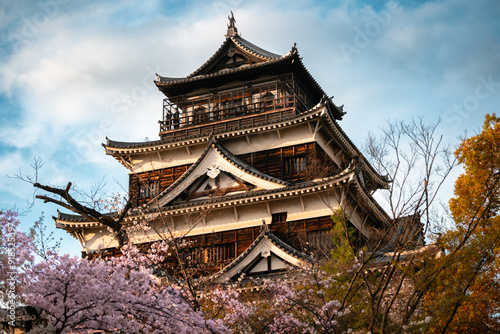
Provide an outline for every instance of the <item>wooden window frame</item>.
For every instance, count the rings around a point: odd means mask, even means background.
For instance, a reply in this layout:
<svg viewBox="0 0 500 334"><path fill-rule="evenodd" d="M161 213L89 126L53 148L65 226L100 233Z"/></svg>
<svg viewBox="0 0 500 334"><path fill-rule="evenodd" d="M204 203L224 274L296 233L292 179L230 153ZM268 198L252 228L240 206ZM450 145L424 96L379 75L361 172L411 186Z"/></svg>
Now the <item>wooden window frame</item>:
<svg viewBox="0 0 500 334"><path fill-rule="evenodd" d="M139 181L138 198L139 199L141 199L153 197L158 193L159 184L158 180L152 180L150 181Z"/></svg>
<svg viewBox="0 0 500 334"><path fill-rule="evenodd" d="M277 213L273 213L272 215L272 219L271 223L283 223L287 221L287 212L281 212Z"/></svg>
<svg viewBox="0 0 500 334"><path fill-rule="evenodd" d="M297 174L302 172L306 172L307 170L307 155L305 154L300 154L302 155L297 155L290 157L285 158L283 159L284 169L284 174L287 175Z"/></svg>

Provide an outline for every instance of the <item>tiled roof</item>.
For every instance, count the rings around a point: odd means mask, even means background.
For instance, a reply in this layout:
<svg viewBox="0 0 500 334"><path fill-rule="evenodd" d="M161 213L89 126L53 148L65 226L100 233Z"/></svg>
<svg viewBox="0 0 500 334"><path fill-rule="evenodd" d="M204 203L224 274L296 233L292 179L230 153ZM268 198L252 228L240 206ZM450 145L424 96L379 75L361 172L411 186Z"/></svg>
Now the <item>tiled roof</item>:
<svg viewBox="0 0 500 334"><path fill-rule="evenodd" d="M56 217L52 217L53 219L70 223L75 222L75 223L88 222L88 220L82 216L81 215L73 214L61 213L63 212L58 211L58 216ZM104 214L105 216L114 217L118 217L118 213L114 212ZM96 226L101 224L100 223L95 221L91 222L96 224Z"/></svg>
<svg viewBox="0 0 500 334"><path fill-rule="evenodd" d="M330 129L336 136L338 138L343 142L345 147L351 152L352 156L357 157L363 161L362 168L371 175L372 179L384 188L388 187L387 183L391 181L385 176L380 175L367 160L361 152L343 130L337 122L335 117L332 113L331 109L327 107L327 113L323 116L325 116Z"/></svg>
<svg viewBox="0 0 500 334"><path fill-rule="evenodd" d="M256 191L246 192L204 200L193 201L169 205L162 208L162 211L176 210L199 206L202 207L213 204L217 207L220 204L224 202L231 201L245 200L254 197L264 197L268 195L273 197L282 197L289 193L304 191L316 191L351 181L356 171L346 169L346 170L335 176L322 180L291 184L282 188L257 190ZM145 210L145 213L154 213L160 211L156 208L152 208Z"/></svg>
<svg viewBox="0 0 500 334"><path fill-rule="evenodd" d="M241 193L205 200L192 201L179 204L169 205L160 209L158 208L150 208L136 212L131 211L129 216L125 220L130 220L139 215L162 212L172 212L172 214L181 214L184 212L195 211L199 208L205 208L211 205L216 209L239 203L254 202L262 199L266 199L280 198L288 196L297 196L297 195L320 191L347 183L351 183L359 194L358 198L382 223L387 225L389 218L387 214L366 190L360 185L356 174L355 165L350 165L349 167L337 175L324 180L303 182L276 189L262 190ZM78 227L83 222L86 227L96 226L100 226L100 223L88 222L81 216L70 215L61 213L58 218L58 222L61 223L61 227L72 227L73 223Z"/></svg>
<svg viewBox="0 0 500 334"><path fill-rule="evenodd" d="M208 67L214 60L220 56L222 52L232 44L246 53L259 58L264 61L275 60L283 57L281 56L263 49L244 39L240 36L236 34L232 36L227 37L226 39L219 48L210 58L191 74L186 77L191 78L200 75L204 69Z"/></svg>
<svg viewBox="0 0 500 334"><path fill-rule="evenodd" d="M253 197L260 197L268 195L270 196L283 197L282 194L285 194L289 192L300 191L308 192L327 188L329 183L333 185L348 182L354 173L350 168L349 168L333 177L331 177L326 180L314 181L292 184L281 188L240 193L208 200L200 200L171 205L165 207L160 211L169 211L173 210L206 205L220 202L221 203L227 201L241 200ZM75 222L87 222L86 219L78 215L59 213L57 220L70 223ZM159 208L151 208L144 210L140 210L141 213L137 213L131 212L130 216L159 212ZM308 188L314 188L309 191Z"/></svg>
<svg viewBox="0 0 500 334"><path fill-rule="evenodd" d="M290 52L279 58L273 59L263 62L248 65L248 66L237 67L232 69L225 69L218 72L207 74L202 74L194 76L191 75L183 78L174 78L168 77L158 76L158 80L155 82L158 87L165 86L169 86L199 81L209 78L213 78L223 76L230 74L241 72L264 67L269 66L280 63L285 63L290 60L297 56L297 51L293 52Z"/></svg>
<svg viewBox="0 0 500 334"><path fill-rule="evenodd" d="M106 144L102 144L103 147L108 148L108 147L113 148L124 148L129 149L134 148L138 148L153 147L161 144L165 142L161 140L148 141L142 142L123 142L111 140L106 137Z"/></svg>
<svg viewBox="0 0 500 334"><path fill-rule="evenodd" d="M371 194L366 191L366 190L361 184L359 180L359 177L356 177L356 181L357 187L359 191L360 196L363 200L363 202L367 204L367 206L371 207L372 211L378 218L381 222L387 226L391 225L390 224L390 220L389 216L376 200L375 200Z"/></svg>
<svg viewBox="0 0 500 334"><path fill-rule="evenodd" d="M79 215L62 213L58 211L58 216L52 218L59 220L70 223L71 222L87 222L87 221L83 216Z"/></svg>
<svg viewBox="0 0 500 334"><path fill-rule="evenodd" d="M392 262L396 258L403 263L408 261L414 259L414 257L421 257L428 258L432 257L436 258L442 255L443 251L435 242L426 246L419 246L414 249L410 249L405 251L400 252L396 252L392 249L385 249L375 252L372 255L371 253L372 259L371 265L386 265Z"/></svg>
<svg viewBox="0 0 500 334"><path fill-rule="evenodd" d="M303 63L295 46L287 53L279 58L271 58L270 60L245 66L222 70L218 72L193 76L193 74L184 78L173 78L158 76L158 80L154 82L159 88L179 85L201 81L206 79L224 76L242 72L251 71L257 69L262 69L271 66L289 64L287 65L297 67L310 82L322 96L328 96ZM328 101L333 118L340 120L346 114L343 110L343 107L337 107L329 98Z"/></svg>
<svg viewBox="0 0 500 334"><path fill-rule="evenodd" d="M281 56L263 49L246 40L237 34L227 35L226 39L219 48L208 60L192 73L186 77L180 78L164 77L159 75L155 83L159 89L166 87L181 85L201 81L210 78L214 78L233 74L237 73L250 71L280 64L286 64L296 66L320 93L320 95L327 95L319 84L303 64L297 49L294 45L289 52ZM231 44L245 53L257 58L261 61L255 63L229 69L225 69L212 73L205 73L216 60L221 57L223 53ZM341 119L345 112L330 101L332 109L336 109L335 115L337 119Z"/></svg>
<svg viewBox="0 0 500 334"><path fill-rule="evenodd" d="M275 59L283 57L283 56L270 52L259 47L238 35L232 37L231 38L235 44L236 44L246 51L254 55L268 60Z"/></svg>

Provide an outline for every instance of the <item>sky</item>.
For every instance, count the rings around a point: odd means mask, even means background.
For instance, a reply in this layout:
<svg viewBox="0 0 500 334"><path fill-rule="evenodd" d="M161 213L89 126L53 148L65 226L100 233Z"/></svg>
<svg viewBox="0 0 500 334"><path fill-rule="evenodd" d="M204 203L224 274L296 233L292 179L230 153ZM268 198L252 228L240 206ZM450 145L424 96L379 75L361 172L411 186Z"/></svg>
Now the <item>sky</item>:
<svg viewBox="0 0 500 334"><path fill-rule="evenodd" d="M56 186L65 186L69 180L81 191L89 190L95 181L106 180L108 194L126 192L129 172L113 158L105 155L101 144L108 138L120 141L158 140L163 97L153 83L157 73L169 77L184 77L194 71L217 50L224 40L230 11L234 13L238 30L242 37L271 52L285 54L296 43L304 64L337 105L344 105L345 116L340 125L358 147L362 147L368 132L378 134L388 120L409 120L421 116L429 123L440 120L439 132L450 145L457 146L459 135L479 133L485 114L497 112L500 101L500 4L497 0L381 1L262 1L225 0L169 1L78 1L60 0L20 1L0 0L0 209L15 209L24 213L20 218L25 232L43 212L50 230L54 230L52 216L57 214L57 206L38 202L26 213L26 202L33 200L34 188L29 184L7 176L32 173L30 166L36 156L44 160L44 165L38 174L40 182ZM80 244L63 231L56 231L56 238L63 237L62 251L79 255ZM445 203L451 195L452 179L441 198Z"/></svg>

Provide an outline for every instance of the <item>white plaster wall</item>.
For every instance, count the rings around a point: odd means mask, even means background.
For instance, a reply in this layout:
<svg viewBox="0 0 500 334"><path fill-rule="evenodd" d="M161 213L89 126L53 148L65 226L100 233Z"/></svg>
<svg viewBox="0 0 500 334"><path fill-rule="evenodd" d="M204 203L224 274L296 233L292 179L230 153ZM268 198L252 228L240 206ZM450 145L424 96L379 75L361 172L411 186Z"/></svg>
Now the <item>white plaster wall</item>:
<svg viewBox="0 0 500 334"><path fill-rule="evenodd" d="M106 227L100 228L94 228L86 229L84 236L85 240L84 245L86 249L93 250L97 250L101 249L114 247L118 247L118 243L116 239L112 237Z"/></svg>
<svg viewBox="0 0 500 334"><path fill-rule="evenodd" d="M206 147L206 143L198 145L190 146L188 151L185 147L172 149L160 152L161 161L156 151L145 154L137 155L132 156L133 171L134 173L178 166L194 163L200 156Z"/></svg>
<svg viewBox="0 0 500 334"><path fill-rule="evenodd" d="M267 266L268 268L267 262L267 258L264 258L249 272L254 273L267 271Z"/></svg>
<svg viewBox="0 0 500 334"><path fill-rule="evenodd" d="M155 228L142 231L130 236L132 242L143 242L161 240L156 231L168 236L165 226L169 227L176 237L191 236L258 226L261 226L263 218L268 225L272 222L265 202L243 204L236 207L238 217L237 221L232 205L212 210L208 207L204 212L185 215L169 216L161 219L156 218ZM302 206L298 197L291 197L272 200L268 202L271 214L287 211L287 221L293 221L331 215L333 210L341 207L336 199L341 197L334 194L334 190L322 195L308 194L302 196L305 210L302 210ZM86 248L95 249L117 246L117 242L110 236L106 228L86 230ZM358 211L354 212L355 207L350 204L344 207L355 226L359 228L368 237L370 233L369 227L363 225L363 218Z"/></svg>
<svg viewBox="0 0 500 334"><path fill-rule="evenodd" d="M273 255L271 259L271 270L275 270L282 269L286 268L286 266L284 262L280 259Z"/></svg>
<svg viewBox="0 0 500 334"><path fill-rule="evenodd" d="M247 143L246 137L232 138L221 141L221 144L231 152L236 155L243 154L289 146L311 142L313 141L313 137L306 123L288 128L279 130L280 132L281 139L280 139L276 130L268 132L261 132L249 134L250 144Z"/></svg>
<svg viewBox="0 0 500 334"><path fill-rule="evenodd" d="M277 131L252 133L248 135L250 140L250 145L245 136L220 140L221 145L228 149L232 153L236 155L243 154L312 142L314 139L306 123L280 130L281 140L278 136ZM156 169L168 168L193 163L198 159L206 147L206 143L197 145L189 146L189 152L185 147L167 150L160 152L161 161L156 151L144 154L132 155L133 173L149 171Z"/></svg>

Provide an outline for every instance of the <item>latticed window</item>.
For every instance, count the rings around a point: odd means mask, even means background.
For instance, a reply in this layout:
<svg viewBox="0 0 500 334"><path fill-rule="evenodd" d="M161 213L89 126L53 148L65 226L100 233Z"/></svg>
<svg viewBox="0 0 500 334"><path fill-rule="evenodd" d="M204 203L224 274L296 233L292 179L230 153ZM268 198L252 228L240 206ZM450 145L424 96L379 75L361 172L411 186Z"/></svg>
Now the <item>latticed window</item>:
<svg viewBox="0 0 500 334"><path fill-rule="evenodd" d="M157 181L153 181L147 182L148 181L144 181L140 183L139 188L139 198L146 198L154 196L157 194L158 186L158 185Z"/></svg>
<svg viewBox="0 0 500 334"><path fill-rule="evenodd" d="M212 246L204 249L203 254L203 260L205 263L212 262L220 262L231 259L235 257L235 243L226 243Z"/></svg>
<svg viewBox="0 0 500 334"><path fill-rule="evenodd" d="M286 222L287 218L287 212L279 212L281 213L276 213L272 214L272 223L279 223Z"/></svg>
<svg viewBox="0 0 500 334"><path fill-rule="evenodd" d="M307 156L304 155L300 156L296 156L289 158L284 159L284 173L286 174L290 174L302 172L306 171L307 167L306 157Z"/></svg>
<svg viewBox="0 0 500 334"><path fill-rule="evenodd" d="M306 235L306 239L308 246L308 248L318 250L322 250L327 251L331 250L332 246L332 241L330 233L330 230L322 229L323 230L308 231Z"/></svg>

